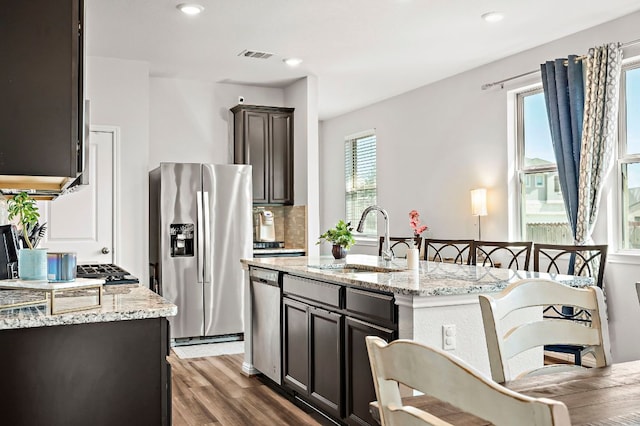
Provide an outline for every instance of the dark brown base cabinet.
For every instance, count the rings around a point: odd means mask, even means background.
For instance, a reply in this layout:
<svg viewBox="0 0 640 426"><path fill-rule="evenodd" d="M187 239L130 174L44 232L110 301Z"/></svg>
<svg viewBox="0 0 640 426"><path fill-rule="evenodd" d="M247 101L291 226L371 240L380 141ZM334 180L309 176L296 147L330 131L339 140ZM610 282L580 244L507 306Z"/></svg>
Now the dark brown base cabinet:
<svg viewBox="0 0 640 426"><path fill-rule="evenodd" d="M6 330L0 330L0 363L3 367L3 376L0 382L0 402L2 400L1 425L62 425L66 426L81 425L171 425L171 369L166 359L169 344L168 323L165 318L148 319Z"/></svg>
<svg viewBox="0 0 640 426"><path fill-rule="evenodd" d="M347 423L355 425L377 425L376 421L369 412L369 402L376 399L375 390L365 341L365 337L372 335L380 337L388 341L394 340L395 334L392 330L356 319L347 317L345 321L345 358L346 369L345 374L345 380L347 400L345 406Z"/></svg>
<svg viewBox="0 0 640 426"><path fill-rule="evenodd" d="M376 425L375 420L369 415L369 403L376 398L365 342L365 336L376 335L388 341L394 340L397 335L396 311L392 295L354 289L331 283L327 283L285 274L283 282L283 379L285 387L310 404L341 423L355 425Z"/></svg>
<svg viewBox="0 0 640 426"><path fill-rule="evenodd" d="M283 302L284 308L285 355L284 360L284 382L306 399L318 406L326 413L335 418L342 418L343 396L341 383L342 371L341 364L343 319L342 315L322 310L306 304L284 298Z"/></svg>
<svg viewBox="0 0 640 426"><path fill-rule="evenodd" d="M285 298L283 299L283 380L291 389L302 394L308 394L309 372L309 335L308 312L308 305Z"/></svg>

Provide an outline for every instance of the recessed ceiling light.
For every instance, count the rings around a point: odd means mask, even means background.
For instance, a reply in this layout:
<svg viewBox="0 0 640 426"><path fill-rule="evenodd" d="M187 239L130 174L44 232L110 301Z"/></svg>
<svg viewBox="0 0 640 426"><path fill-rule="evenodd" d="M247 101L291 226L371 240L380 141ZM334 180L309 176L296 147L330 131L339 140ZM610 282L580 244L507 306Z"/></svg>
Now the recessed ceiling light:
<svg viewBox="0 0 640 426"><path fill-rule="evenodd" d="M500 21L504 18L504 14L500 12L489 12L482 15L481 14L481 18L485 20L487 22L494 23Z"/></svg>
<svg viewBox="0 0 640 426"><path fill-rule="evenodd" d="M290 67L295 67L299 65L303 62L302 59L296 58L290 58L282 60Z"/></svg>
<svg viewBox="0 0 640 426"><path fill-rule="evenodd" d="M202 12L204 8L202 5L190 3L183 3L176 6L179 10L185 14L190 15L197 15Z"/></svg>

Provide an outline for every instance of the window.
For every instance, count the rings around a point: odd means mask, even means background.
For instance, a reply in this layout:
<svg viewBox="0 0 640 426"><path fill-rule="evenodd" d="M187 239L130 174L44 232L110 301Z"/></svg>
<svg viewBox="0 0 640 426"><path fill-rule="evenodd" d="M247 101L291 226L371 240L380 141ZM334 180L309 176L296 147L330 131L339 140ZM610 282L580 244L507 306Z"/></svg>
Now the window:
<svg viewBox="0 0 640 426"><path fill-rule="evenodd" d="M573 240L560 190L556 161L553 150L544 98L543 89L539 88L517 94L517 166L518 178L520 236L522 240L528 240L540 243L572 244Z"/></svg>
<svg viewBox="0 0 640 426"><path fill-rule="evenodd" d="M640 190L640 63L625 65L622 70L620 90L621 106L619 114L619 166L621 182L620 188L621 192L622 240L621 249L640 249Z"/></svg>
<svg viewBox="0 0 640 426"><path fill-rule="evenodd" d="M360 134L347 137L345 143L345 185L346 221L351 223L356 228L364 208L377 203L376 158L376 137L374 131L368 131ZM365 221L364 234L377 237L377 215L369 215Z"/></svg>

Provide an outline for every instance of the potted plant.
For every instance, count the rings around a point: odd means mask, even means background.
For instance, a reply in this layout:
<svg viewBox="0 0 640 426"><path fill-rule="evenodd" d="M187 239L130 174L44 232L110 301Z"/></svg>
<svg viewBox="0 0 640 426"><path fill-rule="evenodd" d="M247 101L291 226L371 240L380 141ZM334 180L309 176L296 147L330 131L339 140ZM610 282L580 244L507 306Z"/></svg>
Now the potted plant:
<svg viewBox="0 0 640 426"><path fill-rule="evenodd" d="M27 247L23 247L19 250L18 257L18 269L19 277L24 280L47 280L47 253L46 249L37 249L36 247L46 228L44 225L39 225L38 221L39 217L38 207L35 200L29 196L26 192L21 192L8 201L7 207L9 220L16 220L19 227L19 235Z"/></svg>
<svg viewBox="0 0 640 426"><path fill-rule="evenodd" d="M333 244L332 251L334 258L339 259L346 257L346 253L348 249L356 243L351 231L352 231L351 222L347 223L343 220L339 220L335 227L324 232L319 238L318 242L315 244L320 244L323 240Z"/></svg>

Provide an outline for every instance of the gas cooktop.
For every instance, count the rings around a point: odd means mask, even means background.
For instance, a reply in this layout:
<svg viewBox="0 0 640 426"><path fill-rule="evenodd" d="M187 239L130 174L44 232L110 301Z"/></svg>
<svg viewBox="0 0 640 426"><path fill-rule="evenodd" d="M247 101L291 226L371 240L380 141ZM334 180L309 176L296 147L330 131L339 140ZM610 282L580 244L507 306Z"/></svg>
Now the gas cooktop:
<svg viewBox="0 0 640 426"><path fill-rule="evenodd" d="M77 265L77 277L82 278L100 278L105 279L105 285L116 284L123 284L138 283L139 279L131 275L125 270L114 264L84 264L82 265Z"/></svg>
<svg viewBox="0 0 640 426"><path fill-rule="evenodd" d="M256 249L267 249L280 248L284 248L284 242L282 241L254 241L253 244L253 248Z"/></svg>

